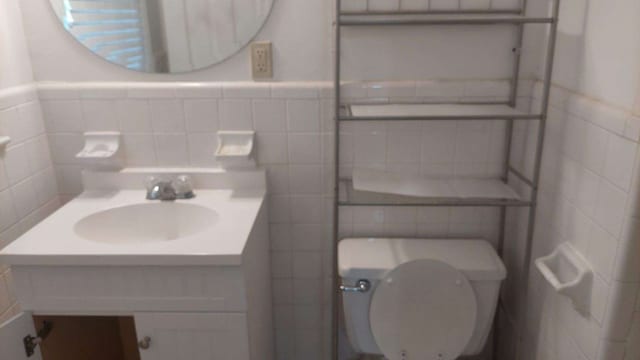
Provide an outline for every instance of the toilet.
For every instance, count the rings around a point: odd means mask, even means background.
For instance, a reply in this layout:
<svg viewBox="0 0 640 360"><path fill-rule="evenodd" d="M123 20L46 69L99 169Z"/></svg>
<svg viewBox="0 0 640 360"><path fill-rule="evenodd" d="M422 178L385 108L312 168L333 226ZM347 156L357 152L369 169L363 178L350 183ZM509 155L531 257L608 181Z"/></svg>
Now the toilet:
<svg viewBox="0 0 640 360"><path fill-rule="evenodd" d="M462 356L475 355L481 352L489 335L498 300L500 285L507 275L504 265L491 245L483 239L422 239L351 238L340 241L338 251L338 265L342 283L343 301L347 334L353 348L359 353L381 355L390 360L452 360Z"/></svg>

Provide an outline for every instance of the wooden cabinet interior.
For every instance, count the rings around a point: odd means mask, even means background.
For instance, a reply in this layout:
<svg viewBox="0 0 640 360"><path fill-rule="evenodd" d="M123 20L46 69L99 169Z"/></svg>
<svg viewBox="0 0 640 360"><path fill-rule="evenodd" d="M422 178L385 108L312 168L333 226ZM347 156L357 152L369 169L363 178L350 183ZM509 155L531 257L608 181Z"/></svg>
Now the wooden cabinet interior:
<svg viewBox="0 0 640 360"><path fill-rule="evenodd" d="M140 360L137 344L135 325L133 317L97 316L33 316L36 329L40 329L44 321L49 321L54 325L50 335L40 344L43 360Z"/></svg>

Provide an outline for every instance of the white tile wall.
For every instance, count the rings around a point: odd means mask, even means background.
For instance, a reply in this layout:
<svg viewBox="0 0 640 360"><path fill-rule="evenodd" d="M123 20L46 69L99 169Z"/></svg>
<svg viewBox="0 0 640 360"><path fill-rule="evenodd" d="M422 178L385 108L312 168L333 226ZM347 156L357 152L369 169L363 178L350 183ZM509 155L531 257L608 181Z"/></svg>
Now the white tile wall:
<svg viewBox="0 0 640 360"><path fill-rule="evenodd" d="M3 228L20 220L18 213L45 214L40 206L52 190L44 180L56 174L60 195L71 196L81 191L78 176L81 166L73 156L82 146L81 132L91 129L114 129L123 132L127 165L138 166L165 165L217 166L213 156L216 129L253 129L257 131L258 161L268 170L275 323L278 359L327 358L330 340L330 263L333 125L331 92L329 83L239 84L44 84L39 90L55 171L51 167L47 156L38 155L48 146L44 135L31 142L30 131L42 132L37 126L12 130L25 141L13 144L5 161L0 161L0 188L12 188L0 193L0 207L12 209L0 224ZM590 360L607 359L626 347L636 352L627 334L638 334L637 305L629 296L613 297L617 294L636 294L640 278L637 259L628 255L635 243L631 237L640 232L638 211L626 203L640 181L639 171L627 162L639 162L637 119L623 116L600 105L594 110L583 98L554 89L553 108L545 160L539 234L536 239L535 256L549 251L561 240L572 241L593 264L596 273L589 317L574 312L570 305L550 292L539 276L533 271L531 284L541 296L532 303L526 348L537 348L529 357L543 359L564 359L568 356ZM505 125L499 121L482 122L419 122L343 124L341 175L348 176L355 165L432 175L496 177L503 173L501 157L504 146ZM341 209L341 236L482 237L495 242L498 235L499 214L495 209L425 208L380 208ZM431 101L475 99L489 92L492 100L505 100L507 82L415 82L347 84L343 90L350 101L359 102L371 94L377 101ZM517 260L506 258L510 273L506 298L518 307L517 291L511 290L520 272ZM12 108L3 118L38 116L37 108L24 106L21 111ZM531 164L526 149L515 150L513 160ZM24 186L32 186L34 196L13 200ZM516 125L516 140L527 140L524 124ZM514 247L506 250L517 258L522 253ZM31 167L48 169L33 175ZM14 225L9 233L14 237L19 234Z"/></svg>
<svg viewBox="0 0 640 360"><path fill-rule="evenodd" d="M55 173L52 166L48 142L36 89L31 85L0 90L0 135L10 136L12 141L4 151L0 149L0 248L12 241L53 211L59 206ZM9 268L0 264L0 324L19 311L11 289L11 274Z"/></svg>
<svg viewBox="0 0 640 360"><path fill-rule="evenodd" d="M635 127L636 120L631 114L559 88L553 88L545 152L533 254L533 259L547 254L562 241L569 241L582 253L595 271L589 310L581 313L575 310L567 299L554 293L533 266L529 286L529 307L526 328L518 328L525 342L518 347L521 358L553 360L558 359L604 360L637 359L638 326L636 301L640 277L640 263L638 256L637 199L633 190L639 176L640 148L636 134L625 129ZM508 307L512 316L517 318L518 310L525 300L520 298L522 280L516 275L521 273L520 262L516 258L522 254L520 244L508 259L509 271L515 274L507 283L506 295ZM524 223L510 222L510 237L517 239ZM527 139L520 139L514 143L521 148L515 152L530 152L531 147L525 143ZM520 158L519 166L530 171L530 164ZM534 94L535 106L539 103L540 86ZM505 359L511 359L515 353L503 353Z"/></svg>
<svg viewBox="0 0 640 360"><path fill-rule="evenodd" d="M328 291L329 270L322 267L331 262L325 259L330 239L330 214L325 211L332 189L324 185L331 179L327 164L331 157L325 155L323 137L330 138L331 111L329 99L331 95L329 83L279 84L275 85L263 84L226 83L222 84L178 84L153 86L146 84L122 84L123 92L116 92L113 85L100 84L80 85L76 87L46 85L40 90L45 103L44 113L51 140L51 148L62 195L73 196L82 190L77 178L82 165L72 156L82 147L81 133L105 122L123 133L126 163L132 166L172 165L189 166L218 166L213 156L216 144L215 132L219 129L254 129L257 133L258 161L269 173L272 270L279 359L325 358L329 336L325 330L328 311L322 295ZM110 106L116 110L95 115ZM90 101L85 94L88 90L91 94ZM111 118L93 121L104 116ZM73 112L70 107L82 110Z"/></svg>
<svg viewBox="0 0 640 360"><path fill-rule="evenodd" d="M267 169L269 182L272 265L278 355L280 359L327 358L329 347L331 248L331 198L333 194L333 126L332 91L329 83L292 83L251 85L243 83L203 84L121 84L122 92L113 84L78 84L73 86L49 83L40 89L51 148L61 195L69 197L82 191L78 176L81 166L73 156L82 146L81 132L107 125L123 133L126 161L130 166L174 165L193 166L217 166L213 154L217 129L254 129L257 133L258 162ZM346 125L343 129L344 170L347 175L354 166L369 166L428 174L489 176L501 174L500 151L504 143L504 124L496 121L481 125L465 122L444 122ZM409 209L381 208L342 211L342 235L394 236L483 237L496 242L499 217L494 209ZM445 99L477 99L479 89L490 89L492 98L505 98L507 82L495 81L478 84L471 82L409 82L348 85L345 90L357 97L375 93L376 101L429 99L436 102ZM446 84L447 95L438 95L435 84ZM114 111L103 111L110 106Z"/></svg>

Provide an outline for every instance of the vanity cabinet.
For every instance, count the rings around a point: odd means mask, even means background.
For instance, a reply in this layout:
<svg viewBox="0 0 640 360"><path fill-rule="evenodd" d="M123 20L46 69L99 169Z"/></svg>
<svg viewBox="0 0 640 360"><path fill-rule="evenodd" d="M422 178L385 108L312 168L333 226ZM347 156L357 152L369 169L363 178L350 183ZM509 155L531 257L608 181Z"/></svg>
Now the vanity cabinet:
<svg viewBox="0 0 640 360"><path fill-rule="evenodd" d="M57 360L54 349L58 340L71 345L58 347L64 355L62 360L102 360L98 355L86 355L102 344L94 342L96 338L112 339L110 347L121 350L122 355L112 354L108 360L179 360L271 360L275 357L271 295L269 238L266 196L266 176L263 170L232 172L215 169L170 169L131 168L116 172L83 172L84 192L19 238L0 251L0 263L10 265L18 304L25 312L0 327L0 360L44 359ZM174 177L189 175L194 183L195 198L168 202L146 200L142 185L150 174ZM22 341L28 336L35 336L42 317L54 319L50 336L29 356Z"/></svg>
<svg viewBox="0 0 640 360"><path fill-rule="evenodd" d="M17 265L11 267L18 303L26 311L0 326L0 360L59 360L54 356L47 357L47 350L41 353L39 345L32 356L27 356L23 339L28 336L35 336L42 327L41 317L54 317L50 338L44 339L44 347L56 337L56 316L71 321L75 318L99 317L110 318L129 318L133 328L122 332L122 344L109 345L124 347L122 360L273 360L274 353L270 282L270 262L268 244L266 214L262 208L247 242L239 265L211 266L85 266ZM77 359L66 355L63 360L87 360L96 358L79 355ZM96 329L83 330L79 324L76 331L89 333ZM58 336L77 340L78 335ZM134 356L131 350L126 344L134 344ZM98 336L110 338L118 337L104 334ZM68 341L75 344L81 340ZM84 355L88 351L78 350Z"/></svg>

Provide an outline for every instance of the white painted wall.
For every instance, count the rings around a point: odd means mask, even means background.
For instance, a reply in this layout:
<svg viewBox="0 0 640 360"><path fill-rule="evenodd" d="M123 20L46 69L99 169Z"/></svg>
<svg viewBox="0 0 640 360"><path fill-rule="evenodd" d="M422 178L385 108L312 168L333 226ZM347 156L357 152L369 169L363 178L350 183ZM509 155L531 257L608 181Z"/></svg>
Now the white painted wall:
<svg viewBox="0 0 640 360"><path fill-rule="evenodd" d="M32 58L35 78L39 81L216 81L248 80L251 76L248 50L246 48L231 58L211 68L183 75L151 75L126 71L97 58L65 33L51 9L50 0L33 0L21 2L24 18L25 29ZM275 80L320 80L329 78L330 54L331 2L323 0L276 0L273 11L267 23L258 36L257 40L272 40L274 45Z"/></svg>
<svg viewBox="0 0 640 360"><path fill-rule="evenodd" d="M22 18L18 3L17 1L5 0L0 0L0 89L3 89L31 82L33 78L29 56L23 30Z"/></svg>
<svg viewBox="0 0 640 360"><path fill-rule="evenodd" d="M231 56L246 45L260 29L270 13L274 0L225 0L213 2L209 0L184 0L180 1L172 0L164 0L159 3L147 3L147 7L154 6L162 8L161 12L163 27L160 34L151 32L151 35L156 37L164 35L166 43L166 50L170 72L186 72L207 67Z"/></svg>
<svg viewBox="0 0 640 360"><path fill-rule="evenodd" d="M487 79L506 78L510 76L512 54L511 49L514 43L513 31L508 27L471 27L460 29L453 27L441 27L427 28L346 29L344 33L343 60L345 79L364 80L408 80L442 78L471 79ZM248 49L243 50L229 59L211 68L187 74L175 75L153 75L136 73L124 70L98 59L70 38L61 27L50 8L49 0L34 0L22 3L26 32L32 57L36 81L231 81L251 79ZM275 0L272 13L257 39L273 41L274 47L275 81L293 81L328 80L332 78L333 59L332 42L333 1L319 0Z"/></svg>
<svg viewBox="0 0 640 360"><path fill-rule="evenodd" d="M553 78L555 83L568 89L625 109L633 109L640 77L640 24L637 20L640 16L640 2L631 0L600 1L596 0L562 0L555 69ZM546 6L545 1L534 2L538 12Z"/></svg>

